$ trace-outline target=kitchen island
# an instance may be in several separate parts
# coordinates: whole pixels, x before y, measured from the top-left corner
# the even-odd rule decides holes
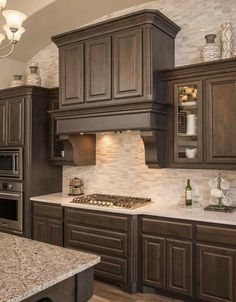
[[[91,298],[93,291],[93,268],[100,260],[99,256],[67,249],[24,238],[2,233],[0,233],[0,302],[37,302],[41,301],[54,302],[86,302]]]

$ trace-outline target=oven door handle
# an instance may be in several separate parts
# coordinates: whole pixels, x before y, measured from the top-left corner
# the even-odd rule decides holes
[[[0,192],[0,197],[2,196],[15,197],[19,197],[17,198],[21,197],[21,195],[16,193],[12,193]]]

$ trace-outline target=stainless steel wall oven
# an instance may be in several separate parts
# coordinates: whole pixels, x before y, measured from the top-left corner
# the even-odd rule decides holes
[[[24,231],[23,230],[23,184],[19,182],[7,181],[0,181],[0,227],[2,227],[6,229],[13,230],[20,232]]]

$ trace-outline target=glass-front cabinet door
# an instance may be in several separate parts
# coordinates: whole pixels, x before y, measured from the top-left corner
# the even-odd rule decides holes
[[[202,144],[203,139],[202,134],[202,81],[191,81],[193,82],[178,83],[174,84],[174,152],[174,163],[202,163],[203,159]]]

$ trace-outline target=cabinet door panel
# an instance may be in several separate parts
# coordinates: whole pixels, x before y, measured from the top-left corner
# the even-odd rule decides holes
[[[181,241],[171,240],[167,240],[167,262],[166,260],[167,266],[167,289],[171,291],[191,296],[192,292],[192,243]]]
[[[48,227],[47,225],[48,231],[48,242],[51,244],[59,246],[63,246],[63,223],[62,221],[48,220]]]
[[[113,56],[114,94],[114,98],[125,98],[137,96],[142,96],[143,92],[142,81],[142,29],[132,29],[132,30],[121,32],[113,36]]]
[[[6,107],[7,107],[6,103],[1,103],[0,106],[0,146],[5,146],[7,142],[6,141]]]
[[[236,251],[230,249],[214,247],[213,246],[197,245],[196,250],[196,254],[197,260],[196,264],[197,284],[197,297],[204,300],[208,301],[217,302],[232,302],[236,300],[235,287],[235,274],[236,268],[235,261]]]
[[[78,44],[68,46],[64,48],[60,49],[60,106],[63,107],[69,105],[75,107],[76,104],[84,103],[84,45],[81,43],[76,43]]]
[[[86,102],[98,101],[105,100],[111,100],[111,37],[105,37],[105,38],[97,39],[90,41],[86,43]]]
[[[7,138],[8,142],[8,145],[22,145],[23,143],[24,123],[24,100],[20,98],[21,99],[17,98],[8,101],[8,128],[7,132],[8,132]]]
[[[72,247],[77,247],[93,251],[94,252],[112,255],[118,256],[127,257],[128,252],[127,251],[127,234],[104,230],[76,225],[67,224],[65,229],[66,235],[66,244]]]
[[[95,275],[98,276],[102,277],[107,278],[110,280],[118,281],[123,282],[127,282],[127,261],[124,259],[113,257],[103,256],[102,254],[101,258],[101,262],[95,266]]]
[[[165,288],[165,271],[166,267],[165,262],[166,264],[165,253],[165,239],[155,237],[143,236],[142,239],[142,280],[143,284],[149,285],[158,288]]]
[[[206,113],[206,161],[209,163],[235,164],[236,162],[236,89],[236,78],[226,78],[212,80],[206,81],[206,106],[207,104]]]
[[[43,218],[35,217],[33,217],[33,239],[39,241],[43,242],[48,243],[48,236],[47,223],[47,219]]]

